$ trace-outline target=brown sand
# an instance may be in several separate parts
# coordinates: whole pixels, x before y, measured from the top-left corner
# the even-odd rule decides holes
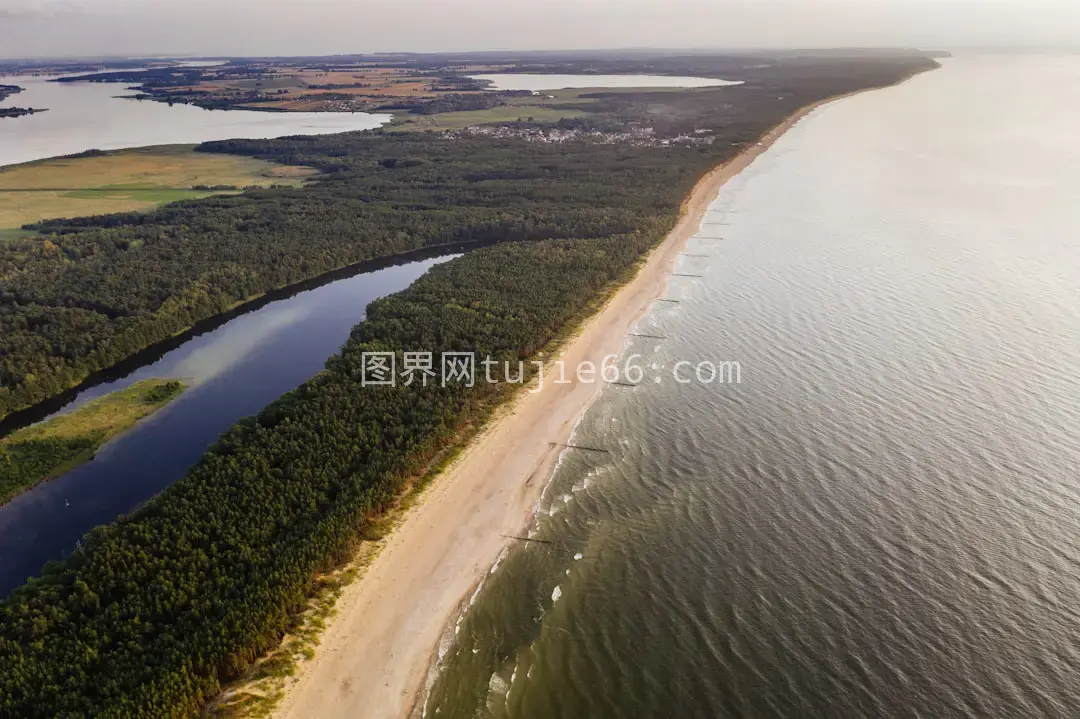
[[[348,587],[338,603],[339,612],[327,628],[315,658],[301,668],[300,678],[291,686],[275,716],[292,719],[398,719],[409,715],[423,690],[427,672],[444,629],[511,540],[506,539],[526,527],[560,452],[553,444],[566,443],[578,419],[599,394],[603,383],[554,385],[548,377],[541,393],[521,393],[432,485],[387,539],[387,544],[362,577]],[[585,323],[578,335],[564,346],[562,354],[570,378],[580,362],[591,361],[599,367],[605,356],[619,353],[632,326],[666,290],[668,276],[688,240],[698,232],[703,217],[725,183],[740,172],[821,102],[800,111],[730,162],[711,171],[695,187],[674,230],[650,256],[637,276],[613,296],[604,308]]]

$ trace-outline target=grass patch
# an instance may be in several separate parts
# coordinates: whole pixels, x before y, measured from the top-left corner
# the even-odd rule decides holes
[[[178,381],[150,379],[93,401],[71,412],[14,433],[0,440],[0,505],[43,481],[54,478],[90,460],[102,445],[130,428],[141,419],[162,408],[182,393],[186,387]]]
[[[432,115],[398,115],[392,123],[390,129],[400,131],[416,131],[461,129],[477,125],[496,123],[514,122],[531,118],[536,122],[555,122],[561,119],[581,117],[588,113],[578,110],[557,108],[540,105],[518,105],[514,104],[483,110],[443,113]]]
[[[138,203],[162,204],[179,200],[205,197],[214,194],[222,194],[214,192],[164,188],[144,189],[102,188],[98,189],[74,190],[62,194],[62,198],[83,200],[110,201],[132,200]]]
[[[424,115],[397,113],[389,128],[397,131],[456,130],[478,125],[513,122],[520,120],[529,120],[540,123],[553,123],[565,118],[579,118],[589,115],[592,107],[597,105],[597,100],[588,95],[599,93],[615,93],[627,95],[636,93],[671,92],[688,92],[683,88],[580,88],[543,91],[536,95],[512,98],[504,105],[484,110],[455,112]]]
[[[226,186],[236,187],[280,185],[300,186],[317,172],[311,168],[286,166],[247,157],[195,152],[191,144],[130,149],[81,157],[57,158],[0,168],[0,228],[17,228],[23,225],[49,219],[145,210],[174,201],[199,198],[222,193],[191,189],[197,186],[211,187]]]
[[[5,229],[0,227],[0,243],[7,241],[18,240],[22,240],[40,236],[39,233],[32,231],[13,228]]]

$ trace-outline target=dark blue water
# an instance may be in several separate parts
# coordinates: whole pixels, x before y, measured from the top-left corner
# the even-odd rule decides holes
[[[432,266],[456,256],[449,254],[360,273],[275,301],[190,338],[174,349],[119,378],[82,391],[60,411],[69,411],[90,400],[148,378],[180,378],[190,387],[179,399],[101,449],[94,460],[53,481],[41,485],[0,508],[0,596],[40,572],[44,563],[65,557],[88,530],[131,511],[179,479],[226,429],[243,417],[253,415],[275,399],[317,374],[348,337],[352,327],[364,318],[367,305],[375,299],[404,289]]]

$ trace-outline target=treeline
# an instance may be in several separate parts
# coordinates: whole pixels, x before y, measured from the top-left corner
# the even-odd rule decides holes
[[[74,555],[13,595],[0,609],[0,717],[185,717],[220,690],[221,682],[241,675],[253,660],[278,643],[315,586],[314,577],[348,558],[372,517],[390,507],[402,490],[471,421],[477,421],[508,390],[506,385],[431,382],[398,388],[360,386],[363,351],[474,351],[516,363],[542,347],[595,297],[603,286],[625,273],[671,224],[672,213],[652,219],[640,233],[598,239],[541,241],[485,248],[434,269],[405,292],[374,303],[341,354],[331,359],[325,372],[227,433],[189,474],[131,518],[93,531]]]
[[[443,95],[430,99],[420,99],[382,104],[374,109],[377,111],[406,110],[414,114],[429,115],[452,112],[484,110],[507,104],[508,98],[522,96],[519,92],[484,92],[475,94],[459,93],[452,93]]]
[[[602,237],[634,231],[657,208],[670,208],[714,156],[682,157],[677,164],[660,153],[631,148],[583,146],[575,151],[517,141],[453,140],[425,134],[402,136],[355,133],[321,138],[294,138],[277,141],[209,143],[203,150],[241,153],[319,168],[330,175],[311,188],[251,190],[240,196],[181,202],[157,211],[51,221],[32,226],[48,236],[0,243],[0,417],[47,398],[149,346],[260,294],[362,261],[443,244],[571,237]]]
[[[90,73],[88,74],[58,77],[50,80],[50,82],[65,83],[90,82],[99,83],[138,83],[146,88],[184,87],[199,84],[208,68],[161,67],[161,68],[122,70]],[[211,70],[218,72],[220,68],[215,67]]]
[[[225,97],[206,91],[185,91],[181,93],[173,93],[166,91],[138,92],[133,97],[138,100],[150,100],[164,102],[171,106],[178,104],[191,105],[210,110],[230,110],[239,108],[264,112],[289,112],[284,108],[268,106],[260,107],[256,105],[275,102],[281,99],[264,92],[253,90],[231,91]]]
[[[363,82],[356,82],[354,83],[337,83],[315,84],[309,83],[307,86],[308,89],[317,90],[331,90],[352,89],[371,88],[373,83]]]
[[[440,74],[436,73],[438,76],[433,86],[433,90],[438,91],[455,91],[459,92],[468,91],[484,91],[489,90],[492,84],[491,81],[475,79],[467,76],[458,74]],[[427,76],[429,73],[416,73],[420,76]]]

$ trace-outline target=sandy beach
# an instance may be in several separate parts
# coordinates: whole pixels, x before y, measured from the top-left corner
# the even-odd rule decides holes
[[[363,576],[346,589],[314,659],[303,665],[274,716],[291,719],[396,719],[409,715],[420,697],[434,652],[448,623],[511,540],[504,538],[525,528],[557,460],[560,443],[567,442],[576,423],[603,388],[602,383],[546,384],[541,393],[521,393],[428,489],[395,530]],[[669,272],[725,183],[740,172],[792,126],[823,102],[797,113],[735,159],[704,176],[684,204],[682,216],[671,234],[652,252],[636,277],[612,297],[562,349],[561,357],[570,368],[588,360],[599,366],[605,356],[619,353],[634,324],[666,290]]]

